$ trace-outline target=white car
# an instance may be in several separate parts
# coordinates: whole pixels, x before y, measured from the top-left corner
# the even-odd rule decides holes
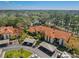
[[[30,57],[33,58],[41,58],[36,54],[34,54]]]

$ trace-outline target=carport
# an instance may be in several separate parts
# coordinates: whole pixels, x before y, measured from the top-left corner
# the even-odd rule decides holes
[[[32,46],[35,41],[35,39],[26,38],[23,42],[22,46],[23,45],[28,46]]]
[[[39,49],[48,55],[51,56],[55,53],[56,49],[56,47],[52,45],[45,42],[42,42],[38,48]]]
[[[9,39],[5,39],[7,40],[0,40],[0,47],[4,47],[8,45],[9,43]]]

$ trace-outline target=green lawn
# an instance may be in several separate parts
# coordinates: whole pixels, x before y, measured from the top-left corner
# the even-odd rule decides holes
[[[9,51],[6,52],[4,57],[7,58],[27,58],[33,54],[29,51],[25,50],[21,48],[22,49],[17,50],[13,50]]]

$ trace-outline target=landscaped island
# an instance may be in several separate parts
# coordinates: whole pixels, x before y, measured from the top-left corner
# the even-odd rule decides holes
[[[27,58],[31,56],[33,54],[29,51],[25,50],[21,48],[22,49],[15,50],[11,50],[6,52],[4,57],[7,58]]]

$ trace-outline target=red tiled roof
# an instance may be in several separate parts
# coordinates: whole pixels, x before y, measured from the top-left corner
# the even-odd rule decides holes
[[[31,32],[41,32],[45,34],[47,36],[51,38],[55,38],[64,39],[65,41],[69,41],[68,40],[71,35],[71,33],[59,30],[54,28],[50,28],[45,26],[32,26],[34,27],[30,27],[29,30]]]
[[[10,26],[6,27],[0,27],[0,34],[6,34],[17,35],[21,32],[21,30],[17,28],[14,28]]]

